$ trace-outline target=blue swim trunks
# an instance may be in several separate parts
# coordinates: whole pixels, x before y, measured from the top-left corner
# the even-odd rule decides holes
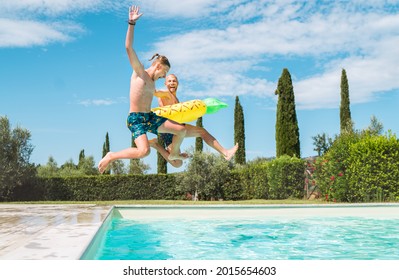
[[[167,147],[172,143],[173,137],[175,135],[168,133],[161,133],[160,135],[164,143],[165,147]]]
[[[141,135],[145,134],[149,132],[156,134],[158,134],[158,129],[167,119],[159,116],[152,112],[145,113],[141,112],[133,112],[128,115],[127,122],[127,126],[132,133],[132,136],[134,140]]]

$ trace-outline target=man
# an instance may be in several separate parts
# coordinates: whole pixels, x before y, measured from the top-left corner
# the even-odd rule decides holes
[[[195,126],[189,124],[185,124],[186,129],[186,133],[185,137],[200,137],[211,147],[220,153],[225,159],[229,161],[233,157],[236,152],[238,148],[238,144],[229,149],[224,148],[208,131],[201,127]],[[179,84],[176,75],[171,74],[166,77],[165,81],[165,85],[169,91],[159,91],[155,92],[155,96],[159,98],[158,99],[159,106],[165,106],[174,104],[179,103],[177,96],[177,89]],[[161,136],[164,141],[166,147],[166,151],[157,141],[157,139],[150,140],[150,145],[160,153],[171,165],[175,167],[179,167],[182,165],[182,161],[178,159],[173,159],[168,156],[168,154],[171,150],[171,146],[172,140],[173,135],[165,133],[161,133]]]
[[[180,146],[186,133],[186,129],[184,125],[178,124],[156,115],[151,110],[151,104],[155,89],[155,81],[160,78],[164,78],[170,67],[170,63],[166,57],[156,54],[150,60],[154,60],[149,68],[145,69],[143,65],[141,64],[133,47],[134,35],[134,30],[136,23],[142,15],[139,12],[139,7],[132,5],[129,9],[129,22],[125,44],[130,64],[134,70],[131,77],[130,88],[130,109],[127,121],[128,128],[131,130],[133,138],[137,147],[135,148],[129,148],[116,152],[109,152],[99,163],[98,168],[100,173],[103,173],[111,162],[118,159],[136,159],[146,157],[150,152],[150,145],[146,134],[147,132],[158,133],[170,133],[174,135],[167,160],[183,160],[188,157],[184,154],[180,154]]]

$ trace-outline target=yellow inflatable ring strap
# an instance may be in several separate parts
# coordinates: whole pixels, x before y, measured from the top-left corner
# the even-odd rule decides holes
[[[153,108],[152,111],[159,116],[161,116],[180,123],[184,123],[191,122],[197,119],[205,114],[210,114],[216,112],[222,108],[226,108],[228,105],[215,98],[208,98],[203,100],[192,100],[171,105],[160,107]]]

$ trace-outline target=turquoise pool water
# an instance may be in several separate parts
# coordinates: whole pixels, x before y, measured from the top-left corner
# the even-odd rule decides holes
[[[158,218],[156,212],[148,218],[142,218],[138,213],[138,218],[126,217],[119,215],[112,215],[104,226],[96,241],[84,258],[102,260],[165,260],[169,259],[182,260],[323,260],[388,260],[399,260],[399,217],[395,216],[367,215],[351,215],[349,210],[345,215],[331,213],[327,215],[316,215],[320,211],[316,208],[311,215],[293,215],[298,212],[293,208],[291,215],[254,215],[252,211],[248,216],[242,215],[231,216],[227,210],[226,214],[213,217],[210,212],[205,215],[188,215],[178,216],[168,215]],[[160,214],[166,210],[159,209]],[[132,211],[142,211],[133,208]],[[273,209],[277,214],[279,209]]]

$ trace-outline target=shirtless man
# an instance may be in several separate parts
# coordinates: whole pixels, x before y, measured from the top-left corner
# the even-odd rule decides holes
[[[129,9],[129,22],[125,44],[130,64],[134,70],[131,77],[130,88],[130,109],[127,121],[128,127],[136,144],[136,148],[131,147],[117,152],[109,152],[99,163],[98,168],[100,173],[103,173],[111,162],[118,159],[140,159],[150,154],[150,145],[146,133],[151,132],[155,134],[159,133],[170,133],[174,135],[172,144],[169,151],[168,160],[172,161],[177,160],[183,160],[188,157],[184,154],[180,154],[180,146],[186,133],[186,129],[184,125],[179,124],[158,116],[151,112],[151,105],[155,90],[155,81],[160,78],[164,78],[170,67],[170,63],[166,57],[157,54],[153,56],[154,60],[149,68],[145,69],[143,65],[141,64],[133,47],[135,25],[138,20],[143,15],[139,13],[139,7],[132,5]]]
[[[189,124],[185,124],[186,129],[186,133],[185,137],[200,137],[211,147],[220,153],[225,159],[229,161],[233,157],[236,152],[238,148],[238,144],[229,149],[224,148],[208,131],[201,127],[195,126]],[[159,98],[158,99],[159,106],[165,106],[180,103],[176,95],[179,82],[175,74],[171,74],[166,77],[165,81],[165,85],[169,91],[159,91],[155,92],[155,96]],[[163,138],[166,148],[166,151],[157,141],[157,139],[150,140],[150,145],[158,151],[172,166],[179,167],[183,164],[181,160],[172,160],[168,155],[171,148],[172,139],[173,135],[166,133],[161,133],[161,137]]]

